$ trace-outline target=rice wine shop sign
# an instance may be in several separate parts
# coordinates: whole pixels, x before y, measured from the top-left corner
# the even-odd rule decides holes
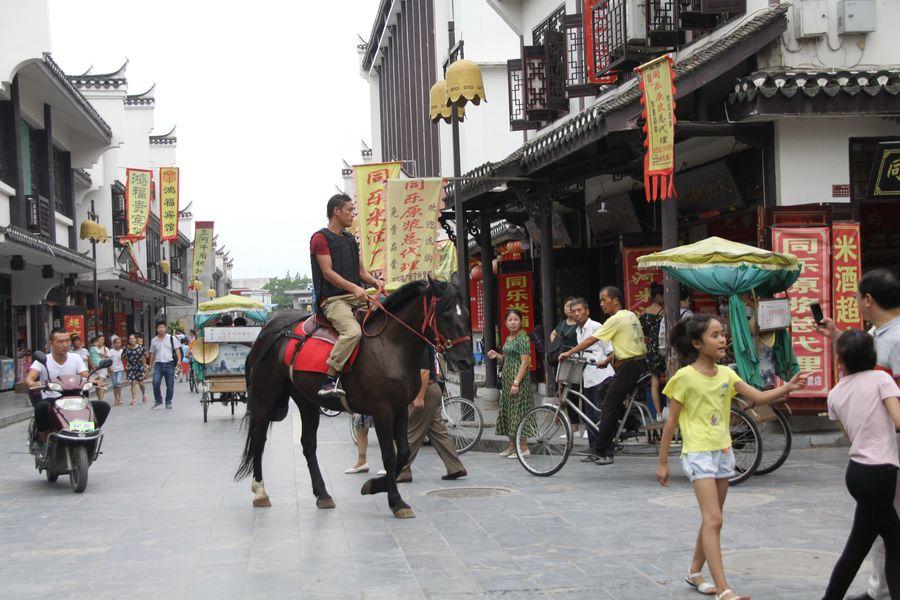
[[[203,330],[204,341],[221,343],[226,342],[236,342],[251,343],[255,341],[261,331],[261,327],[255,326],[248,326],[244,327],[208,327]]]
[[[869,197],[883,197],[900,196],[900,142],[880,142],[877,147],[869,180],[868,193]]]

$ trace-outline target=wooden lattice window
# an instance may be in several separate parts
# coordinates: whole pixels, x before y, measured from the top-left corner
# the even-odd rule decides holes
[[[71,217],[67,212],[66,207],[69,191],[69,171],[68,164],[69,162],[68,153],[53,146],[52,151],[53,156],[54,192],[54,196],[56,211],[61,214]]]
[[[543,45],[547,38],[547,34],[551,32],[559,33],[563,33],[565,25],[566,13],[564,4],[533,29],[532,38],[532,45],[537,46]]]

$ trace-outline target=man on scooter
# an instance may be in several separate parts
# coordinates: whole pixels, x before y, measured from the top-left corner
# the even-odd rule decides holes
[[[35,360],[31,365],[25,380],[33,392],[39,390],[48,381],[60,376],[80,375],[85,378],[89,377],[89,371],[79,354],[70,353],[71,345],[70,334],[64,328],[56,327],[50,332],[50,346],[51,354],[48,358],[46,367]],[[61,395],[57,392],[43,389],[39,398],[32,392],[31,399],[34,409],[35,426],[36,432],[35,439],[42,444],[46,443],[51,427],[50,404]],[[102,426],[110,411],[110,405],[104,401],[91,401],[98,428]]]

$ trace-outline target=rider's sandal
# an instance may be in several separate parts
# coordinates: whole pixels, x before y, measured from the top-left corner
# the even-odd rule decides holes
[[[710,582],[704,581],[698,585],[694,581],[695,578],[703,576],[701,572],[691,573],[685,576],[685,582],[690,586],[700,593],[706,595],[716,595],[716,586]]]
[[[716,595],[716,600],[750,600],[750,596],[739,595],[734,592],[730,589],[727,589],[722,592]]]

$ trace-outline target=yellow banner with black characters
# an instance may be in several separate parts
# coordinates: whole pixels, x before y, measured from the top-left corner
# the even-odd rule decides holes
[[[387,182],[399,176],[402,163],[398,162],[367,164],[354,166],[356,186],[360,245],[363,265],[368,271],[384,271],[386,262],[386,253],[387,235],[386,228],[388,208],[385,190]]]
[[[442,178],[430,178],[426,179],[396,179],[387,181],[387,264],[386,279],[388,283],[403,283],[427,278],[433,271],[437,220],[443,183]]]
[[[161,167],[159,171],[160,189],[160,204],[159,208],[161,241],[167,241],[176,240],[178,236],[179,202],[179,167]]]
[[[213,246],[213,232],[214,222],[210,221],[197,221],[195,224],[195,230],[193,250],[192,277],[192,282],[198,279],[212,252]]]
[[[134,169],[128,168],[126,172],[126,211],[128,228],[126,237],[134,241],[144,237],[149,218],[152,199],[152,170]]]

